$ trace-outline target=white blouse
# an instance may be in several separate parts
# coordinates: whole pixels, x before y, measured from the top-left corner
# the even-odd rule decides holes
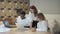
[[[37,27],[36,31],[40,32],[41,31],[47,32],[47,26],[46,21],[40,21],[37,23]]]
[[[19,15],[17,18],[17,24],[20,24],[25,26],[29,26],[31,22],[31,19],[25,18],[26,19],[22,19]]]
[[[33,13],[29,12],[29,14],[26,14],[26,17],[30,19],[32,20],[30,21],[37,20],[37,16],[35,17]]]

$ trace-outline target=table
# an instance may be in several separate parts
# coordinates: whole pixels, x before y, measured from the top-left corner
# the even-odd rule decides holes
[[[11,31],[7,32],[1,33],[0,34],[51,34],[47,32],[33,32],[29,30],[27,30],[23,32],[17,31],[17,29],[15,28],[11,28]]]

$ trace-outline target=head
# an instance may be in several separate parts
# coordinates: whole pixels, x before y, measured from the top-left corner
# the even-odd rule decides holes
[[[25,17],[25,12],[23,11],[19,13],[21,14],[20,15],[23,20]]]
[[[22,10],[24,9],[17,9],[17,13],[19,17],[20,16],[20,12],[24,11]]]
[[[37,15],[38,12],[36,7],[34,5],[30,7],[31,14],[32,13],[35,15]]]
[[[38,15],[38,19],[41,20],[45,20],[45,15],[44,17],[43,13],[39,13]]]

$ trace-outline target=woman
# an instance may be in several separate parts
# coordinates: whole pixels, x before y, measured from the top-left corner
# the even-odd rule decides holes
[[[10,31],[10,29],[5,27],[3,21],[0,21],[0,32],[6,32]]]
[[[38,21],[36,31],[40,31],[38,32],[42,31],[47,32],[47,25],[46,20],[43,14],[44,13],[39,13],[38,16],[39,23]]]
[[[30,25],[30,29],[34,29],[37,28],[37,22],[38,24],[37,16],[38,12],[36,7],[34,5],[30,7],[30,13],[29,11],[30,19],[32,19],[32,21]]]
[[[24,16],[27,14],[23,11],[22,10],[17,18],[17,23],[18,25],[22,25],[26,28],[29,28],[30,24],[30,20]]]

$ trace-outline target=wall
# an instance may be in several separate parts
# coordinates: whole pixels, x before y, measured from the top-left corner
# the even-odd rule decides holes
[[[44,13],[51,14],[60,14],[60,0],[30,0],[30,5],[34,5]]]
[[[30,0],[30,5],[35,5],[39,11],[40,9],[42,13],[43,12],[45,15],[47,20],[48,18],[49,20],[51,19],[55,19],[59,22],[57,23],[60,24],[60,0]]]
[[[25,10],[23,11],[28,12],[29,11],[28,7],[29,9],[30,1],[28,0],[0,0],[0,20],[5,20],[7,18],[10,20],[10,18],[13,22],[11,24],[15,23],[16,17],[18,16],[17,13],[18,12],[20,12],[20,9]],[[19,11],[17,11],[17,10],[18,10]],[[11,22],[12,21],[10,21],[10,22]]]

